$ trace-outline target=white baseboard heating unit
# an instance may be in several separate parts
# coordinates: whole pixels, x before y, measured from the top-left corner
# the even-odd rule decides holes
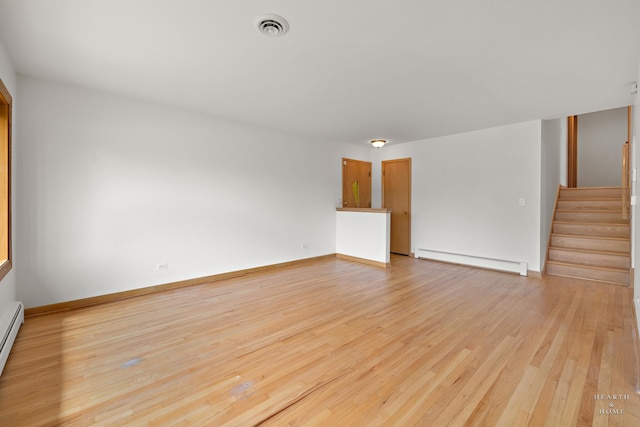
[[[426,249],[416,248],[414,253],[416,258],[422,258],[446,262],[490,269],[517,273],[523,276],[528,276],[528,262],[514,261],[498,259],[469,255]]]
[[[20,302],[16,302],[9,307],[1,324],[0,325],[0,375],[1,375],[16,337],[19,329],[24,322],[24,305]]]

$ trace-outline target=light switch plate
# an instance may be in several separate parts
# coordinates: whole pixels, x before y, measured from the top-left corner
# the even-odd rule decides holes
[[[524,207],[526,204],[526,199],[524,198],[519,198],[519,205],[520,207]]]

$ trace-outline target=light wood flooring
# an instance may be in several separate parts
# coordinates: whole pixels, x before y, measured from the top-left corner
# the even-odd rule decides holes
[[[26,318],[0,382],[0,426],[222,425],[419,426],[640,426],[640,398],[635,392],[635,365],[632,322],[632,294],[630,288],[558,277],[539,279],[395,256],[389,269],[383,269],[332,258],[324,258],[282,269],[60,313]]]

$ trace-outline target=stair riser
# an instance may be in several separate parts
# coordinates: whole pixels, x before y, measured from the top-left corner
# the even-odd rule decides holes
[[[621,212],[606,212],[602,213],[567,211],[557,211],[554,218],[558,221],[573,222],[605,223],[624,224],[628,224],[628,220],[623,220]]]
[[[622,198],[622,190],[619,188],[591,188],[589,189],[562,189],[560,193],[560,199],[562,200],[572,198]]]
[[[555,223],[553,226],[553,232],[559,234],[583,235],[607,237],[618,237],[627,238],[630,236],[629,225],[603,224],[579,224],[581,223],[571,224],[566,223],[564,224]]]
[[[608,240],[595,237],[593,238],[582,238],[567,236],[560,236],[552,235],[551,244],[552,247],[568,248],[583,249],[597,251],[609,251],[629,253],[630,251],[630,244],[628,240]]]
[[[621,212],[622,206],[621,200],[558,200],[558,209],[563,210],[577,210],[581,211],[598,210],[617,212]]]
[[[567,263],[571,263],[609,268],[619,268],[630,269],[630,257],[626,256],[605,254],[576,252],[557,248],[550,248],[549,253],[549,260]]]
[[[558,265],[549,263],[547,267],[547,273],[559,275],[586,279],[587,280],[593,280],[614,283],[625,285],[629,285],[630,282],[629,273],[625,272],[601,270],[594,270],[577,266],[572,266]]]

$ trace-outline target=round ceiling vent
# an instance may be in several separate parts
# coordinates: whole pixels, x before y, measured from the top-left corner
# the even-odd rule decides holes
[[[271,14],[269,15],[265,15],[261,17],[256,20],[256,24],[259,31],[266,35],[272,37],[285,35],[289,29],[289,25],[287,21],[280,16]]]

